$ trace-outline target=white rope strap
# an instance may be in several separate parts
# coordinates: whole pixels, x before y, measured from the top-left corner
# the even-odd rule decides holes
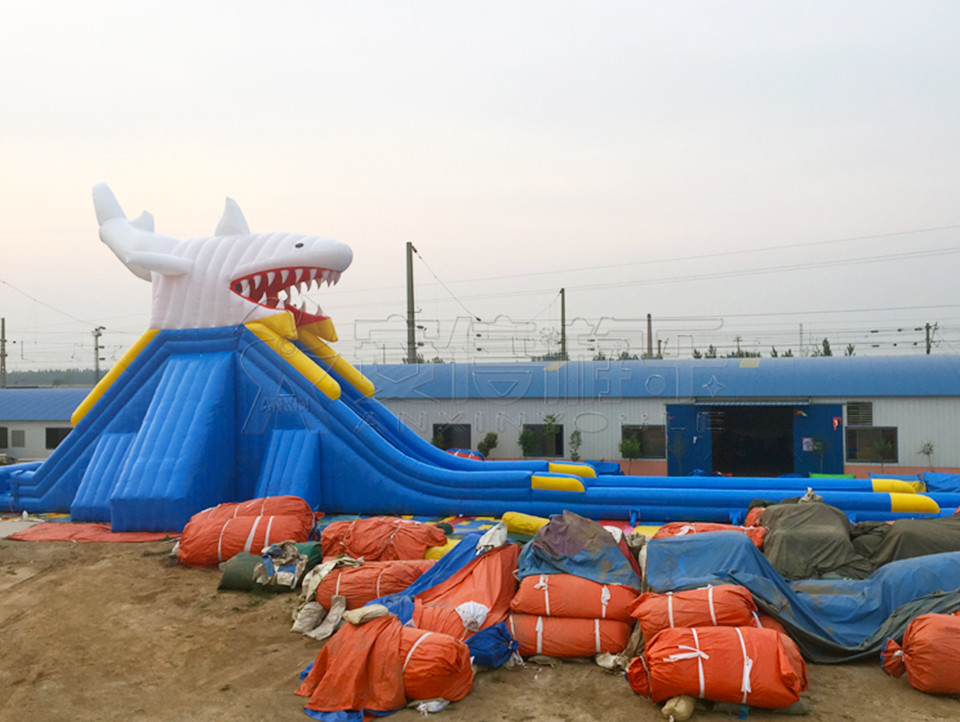
[[[263,545],[263,548],[270,546],[270,535],[273,521],[275,517],[271,515],[268,519],[268,523],[265,537]]]
[[[763,628],[763,625],[759,617],[758,613],[755,611],[752,613],[755,623],[758,628]]]
[[[705,682],[703,664],[703,659],[709,659],[709,655],[702,651],[699,647],[699,641],[696,629],[691,627],[694,642],[694,646],[682,645],[678,645],[677,650],[686,650],[688,651],[674,653],[664,658],[664,661],[671,662],[696,658],[698,663],[699,689],[699,697],[704,699],[705,691]]]
[[[376,593],[376,598],[380,598],[382,595],[380,589],[381,579],[387,568],[383,568],[377,576],[375,589]]]
[[[434,632],[428,631],[416,640],[416,641],[412,646],[406,657],[402,666],[402,673],[404,673],[411,658],[414,652],[421,643]]]
[[[667,592],[668,602],[668,620],[670,628],[674,628],[673,599],[673,595],[672,592]]]
[[[509,618],[509,622],[511,634],[515,640],[517,637],[515,627],[514,619],[514,615],[510,613]]]
[[[741,690],[743,693],[742,704],[747,704],[748,693],[752,692],[750,680],[750,677],[754,661],[747,656],[743,634],[739,628],[735,628],[738,635],[743,656],[743,670],[741,684]]]
[[[218,557],[218,562],[223,562],[222,551],[222,545],[223,537],[227,527],[231,520],[227,520],[222,526],[218,541],[217,551]]]
[[[539,582],[534,587],[535,589],[542,590],[544,594],[545,612],[547,616],[551,616],[549,590],[549,575],[540,575]]]
[[[712,585],[708,587],[708,601],[710,614],[713,626],[718,626],[715,610],[714,601],[714,588]]]
[[[595,633],[595,644],[596,654],[601,654],[602,651],[601,646],[601,639],[600,630],[599,619],[594,619]]]
[[[543,617],[538,615],[536,624],[537,642],[537,654],[543,654]]]
[[[605,619],[608,606],[610,600],[612,596],[607,586],[608,585],[603,585],[601,589],[600,599],[601,603],[601,617]]]
[[[338,571],[337,578],[334,595],[340,595],[340,584],[343,573],[342,569]]]
[[[242,551],[249,553],[252,546],[255,533],[258,526],[262,518],[263,517],[259,516],[255,518],[250,530]]]

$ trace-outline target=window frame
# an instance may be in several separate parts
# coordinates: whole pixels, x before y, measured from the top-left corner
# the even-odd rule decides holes
[[[621,424],[621,443],[635,433],[639,434],[639,438],[641,445],[641,455],[636,459],[651,460],[665,460],[667,456],[666,426],[659,424]],[[649,434],[651,435],[659,429],[659,437],[658,441],[661,453],[658,455],[655,448],[652,453],[645,451],[647,446],[645,437]]]
[[[899,439],[898,426],[846,426],[844,436],[844,457],[846,463],[876,464],[899,463]],[[878,434],[882,437],[892,435],[892,452],[889,457],[879,458],[875,457],[873,446],[875,442],[867,441],[868,446],[861,452],[860,436],[871,433]]]
[[[548,444],[545,430],[549,423],[524,423],[521,428],[521,433],[528,430],[532,431],[537,442],[536,446],[528,452],[520,448],[524,458],[564,458],[564,424],[554,422],[552,425],[558,428],[553,434],[552,443]],[[547,450],[552,447],[552,454]]]
[[[72,427],[45,427],[45,448],[48,450],[56,449],[67,437],[72,430]],[[52,441],[51,438],[51,432],[54,432],[59,438]],[[64,433],[57,433],[59,432],[66,432]]]
[[[444,450],[453,449],[472,449],[472,425],[468,423],[434,423],[432,426],[433,435],[431,439],[436,440],[438,436],[442,436],[446,445],[438,447]],[[464,444],[460,443],[454,438],[458,433],[462,434],[465,430],[467,443]]]

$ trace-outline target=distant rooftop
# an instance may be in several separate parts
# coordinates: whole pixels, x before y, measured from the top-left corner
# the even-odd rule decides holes
[[[75,410],[90,392],[91,388],[0,388],[0,421],[60,421],[69,420]]]

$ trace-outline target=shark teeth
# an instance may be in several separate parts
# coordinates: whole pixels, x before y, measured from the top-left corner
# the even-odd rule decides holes
[[[322,317],[322,308],[306,295],[325,286],[337,285],[341,276],[341,271],[315,267],[290,267],[284,268],[266,269],[231,281],[230,290],[248,301],[269,309],[292,312],[299,317],[298,321],[307,320],[311,317]],[[308,311],[308,306],[316,310]]]

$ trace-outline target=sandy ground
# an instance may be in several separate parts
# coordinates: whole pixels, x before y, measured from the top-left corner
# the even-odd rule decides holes
[[[289,631],[293,595],[262,596],[216,590],[220,572],[185,568],[166,559],[173,543],[119,544],[51,542],[37,543],[0,539],[0,721],[125,720],[303,720],[302,699],[295,696],[299,671],[315,657],[319,644]],[[594,665],[568,662],[552,668],[530,666],[478,674],[472,694],[440,715],[439,720],[542,722],[557,720],[651,721],[662,719],[659,708],[633,694],[623,677],[606,673]],[[905,679],[891,679],[873,662],[841,666],[811,666],[809,700],[811,720],[960,720],[960,698],[927,696],[912,689]],[[749,719],[784,721],[783,714],[753,711]],[[422,718],[415,710],[404,710],[391,718],[400,722]],[[697,713],[695,719],[723,719],[725,715]]]

